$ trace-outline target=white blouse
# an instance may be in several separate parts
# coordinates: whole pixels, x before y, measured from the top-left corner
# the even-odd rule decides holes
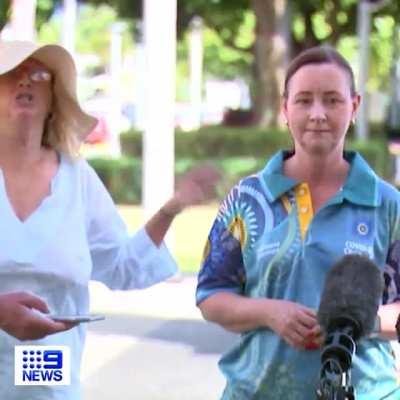
[[[88,284],[90,279],[101,281],[110,288],[124,290],[148,287],[173,275],[177,270],[176,264],[164,243],[159,247],[155,246],[143,228],[133,236],[129,236],[112,200],[99,178],[85,160],[72,161],[61,155],[58,171],[51,184],[51,193],[23,223],[18,219],[7,197],[3,176],[0,169],[0,292],[29,291],[42,297],[47,303],[52,313],[61,314],[87,314],[89,310]],[[15,400],[80,400],[80,365],[86,330],[85,324],[81,324],[71,330],[49,336],[41,340],[22,342],[0,330],[0,399]],[[71,351],[71,386],[14,386],[14,346],[23,344],[50,345],[68,345]]]

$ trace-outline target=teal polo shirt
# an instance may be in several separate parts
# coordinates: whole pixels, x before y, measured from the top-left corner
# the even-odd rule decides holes
[[[400,195],[396,189],[378,177],[358,153],[345,152],[344,156],[351,166],[344,186],[329,201],[314,214],[308,184],[287,178],[283,173],[283,160],[289,153],[280,151],[267,164],[263,170],[240,181],[230,192],[222,203],[209,235],[199,276],[196,296],[197,304],[213,294],[224,291],[254,298],[283,299],[299,303],[318,310],[322,290],[327,273],[335,262],[344,255],[352,253],[367,254],[384,271],[385,287],[382,299],[383,304],[400,301],[400,274]],[[319,383],[320,350],[299,350],[290,346],[270,329],[258,329],[241,334],[239,342],[220,361],[219,365],[227,380],[222,400],[313,400]],[[357,400],[377,400],[388,395],[387,399],[400,399],[400,390],[396,391],[397,386],[395,362],[390,342],[378,339],[361,339],[352,363],[351,384],[355,387]]]

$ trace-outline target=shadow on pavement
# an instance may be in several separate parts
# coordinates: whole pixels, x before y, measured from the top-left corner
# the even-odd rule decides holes
[[[89,331],[98,334],[118,334],[127,336],[140,337],[148,339],[155,339],[192,346],[194,352],[209,354],[221,354],[229,350],[238,339],[238,335],[226,331],[217,325],[199,320],[167,320],[148,317],[137,316],[113,315],[106,315],[106,320],[88,325]]]

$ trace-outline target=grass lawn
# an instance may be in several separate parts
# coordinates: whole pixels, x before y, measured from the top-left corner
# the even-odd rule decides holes
[[[175,219],[172,226],[173,235],[171,239],[172,246],[170,247],[175,257],[182,272],[187,273],[197,273],[199,268],[206,239],[217,212],[218,204],[211,204],[209,205],[192,207],[186,210]],[[144,224],[143,213],[140,206],[129,206],[119,205],[118,208],[122,217],[126,223],[130,232],[133,232]]]

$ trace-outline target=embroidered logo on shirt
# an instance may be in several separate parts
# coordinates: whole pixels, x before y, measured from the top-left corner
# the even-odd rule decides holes
[[[15,385],[39,385],[43,386],[66,385],[70,385],[70,349],[66,346],[49,346],[30,345],[26,346],[15,346],[15,377],[14,381]]]
[[[353,241],[345,241],[344,254],[356,254],[365,255],[372,259],[373,257],[373,250],[372,246],[367,245]]]
[[[355,239],[358,238],[360,241],[365,243],[364,241],[368,240],[369,241],[374,235],[374,222],[372,221],[368,218],[362,218],[358,217],[353,220],[351,230],[352,237]]]
[[[357,226],[357,231],[360,235],[364,236],[368,235],[369,231],[368,225],[365,223],[359,223]]]

